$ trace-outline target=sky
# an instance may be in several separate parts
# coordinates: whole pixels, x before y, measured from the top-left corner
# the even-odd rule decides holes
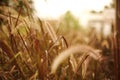
[[[82,14],[85,14],[83,13],[91,10],[99,11],[103,10],[105,5],[109,5],[110,4],[112,0],[34,0],[34,4],[36,11],[37,16],[44,18],[57,18],[63,14],[67,11],[69,10],[70,11],[75,15],[78,16]]]

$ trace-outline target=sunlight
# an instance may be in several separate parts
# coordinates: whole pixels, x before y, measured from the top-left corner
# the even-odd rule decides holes
[[[74,15],[79,16],[81,12],[88,11],[92,10],[99,11],[103,10],[105,5],[109,5],[111,2],[111,0],[45,0],[47,1],[43,0],[34,0],[34,5],[38,16],[40,16],[46,18],[57,18],[61,15],[65,13],[66,11],[70,10]]]

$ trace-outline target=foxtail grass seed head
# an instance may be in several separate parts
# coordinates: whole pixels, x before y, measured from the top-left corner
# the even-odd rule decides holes
[[[51,73],[53,73],[54,74],[61,63],[65,61],[71,54],[75,54],[80,53],[78,54],[84,53],[88,54],[90,56],[95,59],[98,59],[99,58],[98,54],[100,53],[96,52],[96,50],[88,46],[84,45],[76,45],[69,47],[69,48],[62,52],[55,58],[51,67]]]

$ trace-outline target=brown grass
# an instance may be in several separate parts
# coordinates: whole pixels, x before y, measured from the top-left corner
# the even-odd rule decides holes
[[[56,34],[58,30],[56,31],[52,25],[46,21],[42,20],[38,18],[33,18],[33,16],[29,15],[26,17],[21,16],[21,9],[14,17],[8,10],[8,15],[4,15],[4,16],[7,20],[5,24],[0,28],[0,35],[1,33],[0,40],[0,79],[3,80],[19,80],[17,79],[24,80],[75,80],[87,80],[91,79],[92,80],[101,80],[107,78],[106,74],[110,74],[112,73],[106,66],[105,69],[102,68],[102,64],[106,65],[107,64],[108,64],[110,58],[106,57],[105,57],[100,53],[104,52],[102,50],[103,46],[107,48],[111,48],[110,47],[108,40],[103,40],[103,41],[98,39],[95,33],[93,33],[93,35],[90,40],[87,36],[81,35],[81,32],[76,32],[75,30],[68,33],[67,31],[64,36],[59,34]],[[29,5],[27,1],[28,0],[22,0],[27,8],[31,7]],[[101,44],[97,44],[97,39],[100,43]],[[105,74],[105,76],[102,75]],[[104,50],[105,51],[108,49]],[[110,63],[111,64],[112,60]]]

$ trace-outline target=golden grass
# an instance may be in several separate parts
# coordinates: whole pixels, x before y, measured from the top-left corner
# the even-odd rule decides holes
[[[74,80],[84,80],[93,79],[87,76],[89,75],[94,74],[94,76],[92,75],[92,77],[96,80],[101,80],[105,78],[96,78],[94,77],[99,76],[100,69],[102,65],[100,65],[105,58],[100,54],[101,50],[95,49],[98,45],[96,47],[96,40],[93,39],[98,39],[94,36],[93,35],[92,39],[87,39],[90,37],[86,36],[80,34],[82,33],[76,31],[72,32],[72,31],[68,33],[68,32],[65,33],[65,37],[62,35],[56,34],[58,30],[56,31],[52,25],[46,21],[42,20],[38,18],[33,18],[33,16],[29,16],[25,17],[21,16],[21,10],[14,16],[11,14],[9,9],[7,16],[6,14],[1,16],[0,14],[0,17],[4,19],[4,17],[6,18],[7,22],[0,29],[0,35],[1,33],[0,40],[0,79],[5,80],[19,80],[17,79],[24,80]],[[102,42],[102,46],[107,46],[105,47],[110,48],[109,44],[108,44],[107,40]],[[27,0],[22,0],[26,7],[29,9],[30,5],[28,4]],[[95,70],[91,70],[94,66]],[[17,0],[13,0],[16,2],[17,4]],[[90,42],[92,45],[92,47],[90,46]],[[99,44],[102,49],[103,47]],[[29,10],[28,9],[28,11],[29,14]],[[87,45],[85,44],[89,44],[89,45]]]
[[[77,53],[81,54],[83,54],[81,53],[86,54],[90,56],[96,60],[98,60],[100,55],[99,56],[99,52],[92,48],[88,46],[84,45],[74,45],[76,46],[72,46],[67,49],[59,54],[55,59],[53,62],[52,66],[51,67],[51,73],[54,74],[55,74],[56,71],[60,64],[66,60],[71,54],[73,55]]]

